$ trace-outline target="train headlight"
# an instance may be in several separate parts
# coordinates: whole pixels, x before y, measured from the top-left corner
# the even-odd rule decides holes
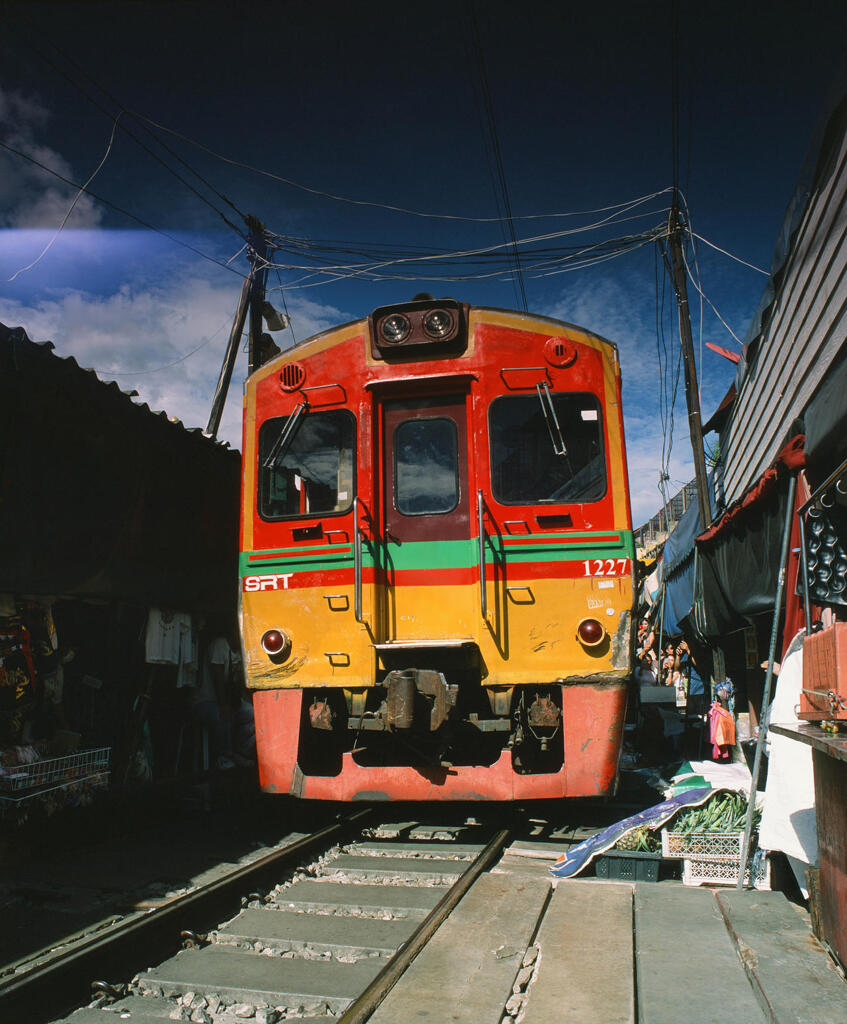
[[[282,630],[272,629],[267,631],[262,635],[260,643],[262,648],[270,657],[276,661],[282,661],[287,658],[291,650],[291,640]]]
[[[384,340],[393,344],[398,344],[403,342],[409,335],[411,331],[411,324],[409,318],[402,314],[398,313],[394,313],[385,318],[381,325],[381,333]]]
[[[452,315],[448,310],[439,308],[427,313],[423,320],[423,327],[426,334],[433,339],[438,339],[445,338],[453,332],[454,319]]]
[[[596,647],[601,644],[606,637],[606,631],[602,624],[597,620],[592,618],[587,618],[580,621],[577,627],[577,637],[582,644],[587,647]]]

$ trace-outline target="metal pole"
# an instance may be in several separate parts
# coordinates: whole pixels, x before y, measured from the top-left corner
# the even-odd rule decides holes
[[[690,435],[693,453],[702,531],[711,525],[711,516],[702,432],[701,419],[686,281],[686,275],[681,240],[682,228],[678,206],[675,196],[669,219],[669,245],[671,253],[675,292],[677,296],[680,337],[685,375],[685,385]]]
[[[240,340],[244,327],[248,305],[247,301],[251,286],[251,279],[249,275],[244,281],[235,318],[229,339],[212,403],[210,415],[205,432],[215,438],[220,425],[222,414],[228,391]]]
[[[763,747],[768,726],[767,711],[770,701],[770,692],[774,673],[773,671],[789,549],[796,488],[796,475],[791,475],[789,482],[784,522],[780,563],[770,640],[767,671],[761,706],[760,721],[745,824],[737,889],[742,889],[749,855],[751,836]]]

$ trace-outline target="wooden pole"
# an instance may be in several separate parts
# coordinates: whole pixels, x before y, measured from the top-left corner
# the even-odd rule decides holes
[[[711,523],[711,516],[701,421],[701,417],[686,282],[686,276],[681,241],[682,227],[677,203],[674,200],[669,219],[669,246],[671,254],[674,284],[678,307],[680,337],[683,359],[690,436],[694,459],[696,481],[701,522],[701,530],[705,530]]]
[[[248,299],[251,287],[251,277],[246,277],[243,285],[236,314],[216,387],[206,431],[212,438],[216,438],[220,424],[240,341],[244,328],[248,306]]]
[[[245,219],[249,231],[248,240],[248,250],[251,263],[251,280],[249,321],[248,376],[260,365],[257,360],[260,349],[262,330],[262,307],[265,296],[265,283],[267,275],[266,261],[267,249],[264,236],[265,224],[249,214]]]

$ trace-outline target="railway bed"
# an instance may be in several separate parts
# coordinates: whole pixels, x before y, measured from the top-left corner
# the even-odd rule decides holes
[[[204,935],[185,935],[187,947],[60,1020],[69,1024],[112,1024],[121,1019],[143,1024],[182,1019],[200,1024],[269,1024],[288,1019],[385,1024],[418,1019],[436,1024],[540,1024],[553,1021],[664,1024],[687,1018],[706,1024],[803,1021],[829,1024],[846,1019],[847,987],[811,934],[802,913],[780,894],[685,888],[675,881],[627,884],[590,879],[553,882],[548,868],[565,844],[563,835],[513,820],[514,831],[496,824],[421,825],[409,822],[371,826],[360,810],[354,822],[342,821],[311,847],[295,843],[294,860],[281,858],[275,883],[242,891],[242,908]],[[252,881],[244,868],[240,884]]]

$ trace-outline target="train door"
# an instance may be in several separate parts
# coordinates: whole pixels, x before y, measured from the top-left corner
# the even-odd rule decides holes
[[[385,571],[383,637],[387,643],[468,639],[474,636],[479,612],[472,539],[467,432],[467,395],[441,395],[384,401],[382,407],[383,440],[382,479]]]

